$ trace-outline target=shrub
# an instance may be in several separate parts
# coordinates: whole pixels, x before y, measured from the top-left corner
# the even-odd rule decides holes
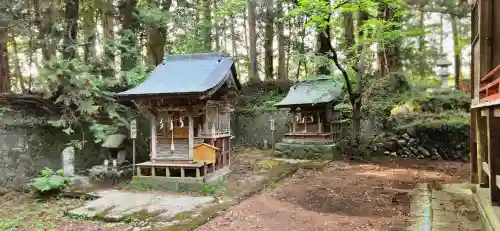
[[[35,193],[40,195],[55,194],[60,193],[64,189],[69,186],[71,182],[69,178],[63,176],[63,170],[55,171],[49,168],[45,168],[40,172],[39,177],[33,179],[29,184],[31,190]]]

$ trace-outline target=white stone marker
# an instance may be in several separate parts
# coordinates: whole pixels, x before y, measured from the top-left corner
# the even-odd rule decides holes
[[[74,159],[75,151],[74,147],[70,146],[68,147],[66,147],[62,152],[62,162],[64,174],[64,176],[74,176],[75,172],[74,171]]]

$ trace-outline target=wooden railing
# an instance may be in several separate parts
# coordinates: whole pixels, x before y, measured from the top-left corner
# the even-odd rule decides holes
[[[499,72],[500,74],[500,66],[499,64],[496,68],[491,71],[485,76],[481,78],[480,82],[482,87],[479,88],[479,92],[480,98],[479,102],[481,103],[488,102],[500,99],[500,78],[495,78]]]

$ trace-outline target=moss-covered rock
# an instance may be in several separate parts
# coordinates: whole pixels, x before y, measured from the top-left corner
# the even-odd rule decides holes
[[[460,159],[467,160],[469,152],[469,132],[470,126],[468,118],[456,117],[455,118],[418,120],[399,126],[395,129],[395,132],[401,135],[406,133],[416,138],[415,144],[419,145],[413,148],[423,147],[427,150],[436,150],[433,152],[438,152],[440,156],[442,156],[447,159]]]

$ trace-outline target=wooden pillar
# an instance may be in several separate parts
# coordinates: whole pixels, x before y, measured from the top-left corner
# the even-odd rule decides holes
[[[151,168],[151,176],[156,176],[155,168],[153,165]]]
[[[296,131],[297,123],[296,118],[296,114],[295,109],[291,109],[293,110],[292,117],[293,115],[292,124],[292,133],[295,133]]]
[[[205,162],[203,166],[204,176],[207,176],[208,172],[207,162],[206,164]]]
[[[196,177],[199,178],[200,176],[200,168],[196,168]]]
[[[141,167],[139,166],[136,167],[137,175],[137,176],[141,176]]]
[[[475,109],[476,119],[476,130],[477,146],[476,148],[477,152],[478,174],[478,182],[481,186],[486,188],[489,187],[489,183],[487,174],[483,169],[483,162],[487,162],[487,136],[486,132],[487,128],[487,124],[486,117],[481,115],[481,109]]]
[[[185,172],[184,168],[181,167],[181,178],[184,178],[185,176]]]
[[[496,175],[499,173],[498,156],[500,153],[500,118],[494,116],[494,108],[488,108],[487,125],[487,135],[488,155],[490,170],[489,184],[490,188],[490,193],[492,205],[500,205],[500,190],[497,184],[496,179]]]
[[[320,117],[320,112],[317,112],[317,121],[318,119],[317,123],[318,129],[317,128],[318,132],[318,133],[322,133],[323,132],[322,123]]]
[[[479,181],[478,177],[479,175],[479,171],[478,167],[479,165],[478,161],[477,148],[476,127],[477,120],[476,113],[477,115],[476,109],[471,109],[471,112],[469,137],[470,157],[469,155],[470,165],[471,169],[470,180],[472,184],[476,184],[480,182]]]
[[[225,145],[226,141],[226,138],[225,138],[223,139],[222,140],[222,150],[221,155],[222,153],[221,160],[221,167],[222,169],[225,165],[226,153]]]
[[[166,167],[166,177],[170,177],[170,172],[168,167]]]
[[[151,121],[151,156],[151,160],[154,162],[156,160],[157,154],[157,145],[156,128],[156,119],[154,115],[153,114]]]
[[[194,127],[193,114],[190,110],[188,113],[188,123],[189,129],[188,133],[189,139],[188,143],[189,142],[188,146],[189,150],[188,151],[189,155],[189,159],[192,160],[193,158],[194,139]]]
[[[228,158],[228,162],[227,164],[229,168],[231,165],[231,138],[229,138],[228,141],[228,150],[227,154],[228,152],[227,156]]]

